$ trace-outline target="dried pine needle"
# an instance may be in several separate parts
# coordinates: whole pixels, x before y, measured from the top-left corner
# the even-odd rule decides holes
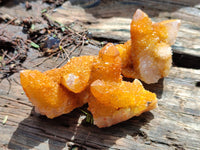
[[[31,42],[31,46],[37,49],[41,47],[37,44],[33,42]]]
[[[89,113],[79,108],[81,112],[83,112],[86,116],[86,122],[92,124],[93,124],[93,116]]]
[[[4,126],[6,124],[8,117],[8,115],[6,115],[3,120],[2,123]]]

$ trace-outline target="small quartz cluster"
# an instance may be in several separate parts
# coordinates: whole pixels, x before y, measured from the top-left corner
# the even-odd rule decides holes
[[[180,24],[180,20],[167,20],[160,22],[154,24],[148,16],[148,15],[139,9],[135,13],[132,20],[130,30],[131,36],[131,40],[130,40],[123,44],[116,45],[120,53],[122,60],[122,74],[126,77],[139,79],[143,81],[148,84],[158,82],[159,79],[168,76],[172,63],[172,54],[171,47],[175,42],[176,37],[179,29]]]

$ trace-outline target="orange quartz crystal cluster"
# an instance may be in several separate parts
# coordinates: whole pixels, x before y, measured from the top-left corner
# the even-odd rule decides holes
[[[157,107],[157,99],[155,94],[145,90],[138,78],[148,83],[157,82],[158,79],[167,75],[171,64],[171,54],[170,45],[174,43],[173,36],[177,35],[174,33],[168,33],[172,31],[172,26],[176,26],[176,20],[162,22],[153,24],[147,15],[140,10],[137,10],[133,17],[131,25],[131,40],[130,40],[123,44],[115,45],[109,43],[100,50],[98,56],[82,56],[72,58],[67,64],[60,68],[49,70],[43,73],[36,70],[25,70],[20,73],[21,84],[28,98],[41,114],[45,115],[49,118],[53,118],[68,113],[74,109],[88,103],[88,110],[93,114],[94,124],[101,128],[110,126],[129,119],[134,116],[137,116],[146,111],[152,110]],[[122,80],[122,74],[127,77],[132,77],[136,79],[132,82],[127,82]],[[150,72],[152,76],[157,76],[155,77],[145,77],[146,72]],[[144,76],[142,71],[145,71]]]
[[[167,76],[171,67],[172,61],[172,52],[170,46],[174,44],[179,28],[180,24],[180,20],[167,20],[160,22],[154,24],[148,16],[148,15],[139,9],[138,9],[133,16],[130,29],[131,36],[131,40],[130,40],[123,44],[116,45],[120,53],[122,60],[122,73],[125,77],[132,78],[136,78],[141,80],[148,84],[158,82],[159,79]]]

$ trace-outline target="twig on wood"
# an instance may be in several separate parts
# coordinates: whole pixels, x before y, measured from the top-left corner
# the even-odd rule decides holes
[[[57,68],[61,66],[68,58],[69,57],[64,57],[64,58],[58,65],[57,64],[55,68]]]
[[[18,18],[16,17],[14,18],[8,22],[2,27],[3,29],[10,24]]]
[[[12,62],[13,60],[16,64],[17,63],[15,59],[20,56],[20,53],[18,53],[18,54],[12,57],[10,57],[10,56],[6,54],[6,55],[10,60],[5,63],[6,65]]]
[[[65,58],[63,53],[61,53],[62,59],[64,59]]]
[[[2,71],[4,66],[5,65],[4,60],[5,56],[7,53],[7,51],[4,51],[2,48],[3,56],[2,54],[1,67]]]
[[[9,88],[7,92],[7,94],[9,94],[11,89],[11,82],[9,78],[7,78],[7,80],[9,83]]]
[[[76,49],[77,48],[81,45],[81,42],[75,46],[74,47],[69,53],[69,57]]]
[[[44,59],[40,62],[34,65],[33,67],[38,67],[39,66],[49,59],[56,54],[54,53]]]
[[[76,49],[77,48],[82,44],[80,43],[73,47],[73,49],[71,51],[67,50],[68,51],[70,52],[68,54],[66,51],[66,50],[65,48],[64,52],[66,56],[58,65],[57,64],[55,68],[57,68],[61,66],[65,61],[70,59],[70,56]]]
[[[65,49],[63,50],[68,60],[70,59],[69,56],[69,50]]]
[[[86,30],[79,32],[76,31],[69,26],[66,26],[61,23],[57,22],[51,18],[48,14],[43,14],[44,19],[48,21],[49,27],[46,33],[37,38],[37,42],[35,39],[35,38],[34,34],[32,40],[34,40],[35,43],[42,43],[39,45],[42,45],[40,50],[44,51],[43,56],[47,55],[49,57],[47,58],[46,58],[41,62],[33,66],[35,67],[40,65],[45,61],[50,58],[49,56],[53,55],[53,56],[57,55],[55,61],[57,61],[59,57],[63,57],[62,58],[61,62],[57,65],[54,67],[56,68],[60,67],[65,61],[70,59],[70,57],[75,50],[77,50],[78,47],[80,47],[80,51],[78,52],[77,52],[79,57],[80,56],[83,49],[84,43],[85,45],[85,40],[87,40],[86,35],[87,37],[87,32]],[[51,37],[50,41],[48,38],[50,38]],[[59,36],[59,40],[58,38]],[[38,40],[39,38],[39,42]]]
[[[22,65],[20,64],[26,59],[27,55],[27,48],[22,38],[18,37],[14,38],[16,39],[11,39],[11,37],[7,37],[6,35],[1,35],[7,38],[2,40],[5,48],[3,49],[1,49],[1,62],[0,68],[1,72],[3,75],[0,80],[2,81],[3,79],[7,78],[7,79],[10,84],[8,77],[14,73],[19,71]],[[9,93],[10,89],[8,92]]]
[[[80,48],[80,50],[78,56],[80,56],[83,49],[83,47],[85,43],[84,40],[85,42],[85,36],[83,36],[82,40],[82,44]]]
[[[59,52],[56,58],[55,61],[56,62],[60,56],[60,53]]]
[[[19,101],[15,99],[8,97],[0,95],[0,98],[8,100],[21,104],[31,107],[34,107],[32,105],[25,102]]]
[[[71,59],[69,57],[68,50],[66,49],[61,50],[64,52],[61,53],[62,55],[63,60],[54,68],[56,68],[60,67],[65,61]],[[64,54],[65,54],[65,55],[64,56]]]
[[[17,84],[21,86],[21,84],[14,78],[13,77],[13,81]]]

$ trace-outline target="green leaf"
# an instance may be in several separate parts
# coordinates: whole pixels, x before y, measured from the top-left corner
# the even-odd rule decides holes
[[[89,123],[90,122],[90,118],[88,114],[86,117],[86,122]]]
[[[92,125],[94,122],[94,120],[92,115],[90,122]]]
[[[40,12],[43,13],[47,12],[47,9],[44,9]]]
[[[31,30],[34,30],[35,29],[35,25],[33,23],[31,26]]]
[[[2,61],[3,57],[1,55],[0,58],[0,63]]]
[[[63,26],[65,25],[57,21],[54,22],[60,25],[59,26],[61,27],[62,32],[64,32],[67,27]]]
[[[6,124],[8,117],[8,115],[6,115],[3,120],[2,123],[4,126]]]
[[[65,27],[61,27],[62,32],[66,31],[65,30]]]
[[[89,114],[87,112],[79,108],[79,110],[85,114],[85,115]]]
[[[79,110],[82,111],[86,116],[86,122],[92,124],[93,124],[93,116],[89,113],[81,109]]]
[[[80,148],[76,146],[74,146],[74,148],[73,146],[71,150],[78,150]]]
[[[33,42],[31,42],[31,46],[37,49],[41,47],[37,44]]]
[[[64,24],[61,23],[57,21],[54,22],[58,24],[62,27],[64,27]]]

